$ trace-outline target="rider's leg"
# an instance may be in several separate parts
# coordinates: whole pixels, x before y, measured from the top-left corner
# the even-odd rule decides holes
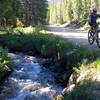
[[[97,24],[93,26],[94,28],[94,33],[97,33],[98,31],[98,24]]]
[[[90,29],[92,32],[96,31],[94,29],[94,27],[95,26],[91,25]]]

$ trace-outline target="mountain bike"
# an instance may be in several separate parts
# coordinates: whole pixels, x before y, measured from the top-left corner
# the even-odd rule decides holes
[[[98,47],[100,48],[100,33],[99,28],[95,29],[94,28],[90,28],[90,30],[88,32],[88,41],[91,46],[94,42],[95,40],[96,42]]]

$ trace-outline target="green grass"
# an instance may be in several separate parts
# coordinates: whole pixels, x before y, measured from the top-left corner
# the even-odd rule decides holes
[[[11,60],[8,56],[8,52],[5,50],[1,48],[0,49],[0,81],[2,81],[6,75],[7,75],[12,71],[13,67]]]
[[[92,67],[97,69],[100,70],[100,59],[98,59],[94,62],[93,62],[92,66],[91,64]]]
[[[86,75],[79,80],[81,81],[77,82],[76,80],[76,85],[71,92],[69,92],[65,94],[64,94],[63,98],[65,98],[60,100],[98,100],[100,99],[98,94],[97,94],[100,89],[100,83],[97,81],[93,81],[93,78],[98,75],[96,74],[100,72],[100,59],[96,59],[96,60],[90,63],[86,63],[88,62],[84,63],[84,62],[77,68],[78,67],[73,68],[75,73],[76,73],[79,78],[80,74],[81,76],[85,73]]]
[[[86,81],[88,80],[84,81],[85,82],[81,85],[76,85],[76,87],[69,93],[64,96],[64,99],[61,100],[95,100],[95,96],[92,90],[90,81]]]
[[[0,34],[8,34],[6,35],[11,34],[13,35],[14,34],[18,35],[23,34],[27,34],[40,33],[40,32],[44,34],[45,33],[49,32],[50,31],[46,28],[41,26],[42,27],[34,27],[31,26],[27,27],[18,27],[14,28],[10,27],[0,27]]]

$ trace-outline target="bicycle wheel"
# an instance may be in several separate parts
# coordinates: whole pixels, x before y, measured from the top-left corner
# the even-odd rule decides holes
[[[97,41],[97,45],[100,49],[100,32],[98,32],[97,34],[96,43]]]
[[[90,30],[89,29],[88,36],[88,41],[91,46],[93,44],[95,39],[94,36],[94,32],[93,32]]]

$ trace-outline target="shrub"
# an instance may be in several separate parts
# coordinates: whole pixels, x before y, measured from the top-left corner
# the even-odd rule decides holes
[[[100,70],[100,59],[97,59],[94,63],[93,61],[92,67],[97,69]]]
[[[13,68],[12,65],[11,60],[8,56],[7,51],[1,48],[0,49],[0,81],[10,72],[11,72]]]

